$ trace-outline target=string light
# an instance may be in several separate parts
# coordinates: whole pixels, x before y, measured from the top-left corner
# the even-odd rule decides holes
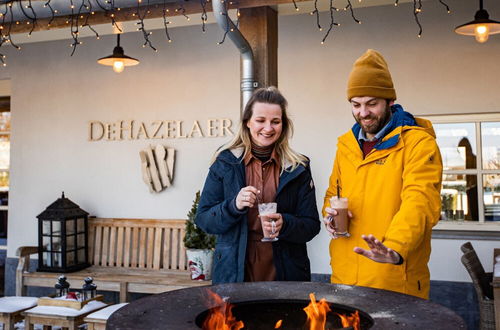
[[[28,36],[32,36],[31,35],[35,28],[37,20],[36,12],[34,10],[31,3],[31,0],[29,0],[28,5],[27,5],[23,7],[20,2],[19,8],[21,9],[21,10],[24,16],[32,22],[32,27],[29,33],[28,32]],[[31,10],[32,16],[31,16],[24,10],[25,8]],[[16,24],[20,24],[18,23],[16,22]],[[27,22],[28,24],[29,26],[29,22]]]
[[[221,15],[225,16],[226,22],[226,26],[222,40],[219,43],[218,41],[218,45],[220,45],[224,43],[227,35],[230,30],[230,25],[231,21],[229,17],[227,5],[228,4],[223,1],[225,0],[221,0],[221,3],[223,3],[225,8],[224,12],[220,12]]]
[[[153,45],[149,37],[151,33],[147,31],[144,24],[144,20],[146,17],[149,10],[150,5],[149,0],[147,0],[147,4],[145,8],[144,13],[145,14],[141,15],[141,8],[140,4],[141,0],[138,0],[137,9],[136,13],[140,21],[135,24],[139,25],[138,31],[142,31],[143,35],[144,41],[143,47],[147,47],[145,46],[147,45],[156,52],[157,50]]]
[[[414,14],[415,20],[419,28],[418,38],[420,38],[422,34],[422,26],[419,20],[418,15],[421,11],[422,5],[421,0],[413,0],[414,10]]]
[[[185,14],[186,10],[183,5],[182,3],[181,3],[179,8],[175,10],[175,12],[179,12],[180,11],[182,16],[183,15],[186,19],[187,21],[191,21],[190,20],[189,16],[188,16]]]
[[[318,0],[315,0],[314,3],[314,11],[309,14],[314,15],[316,15],[316,23],[319,30],[320,31],[322,31],[322,28],[320,24],[320,20],[319,11],[317,6],[318,2]]]
[[[12,18],[13,17],[12,3],[6,3],[5,6],[5,11],[3,12],[1,26],[5,28],[5,21],[8,13],[12,19],[8,22],[8,26],[7,31],[4,35],[3,30],[4,30],[2,27],[2,34],[0,40],[0,47],[5,43],[9,44],[13,47],[19,50],[22,48],[15,44],[11,37],[11,32],[14,22]]]
[[[100,37],[98,33],[88,22],[89,19],[91,15],[94,15],[94,11],[92,11],[92,4],[90,0],[86,0],[88,1],[88,3],[85,8],[89,11],[86,16],[85,22],[81,25],[82,28],[87,27],[93,32],[98,40],[100,39]]]
[[[75,53],[77,46],[83,43],[79,41],[80,29],[87,28],[93,32],[97,40],[101,38],[98,33],[89,23],[89,17],[96,14],[95,5],[104,16],[108,18],[114,26],[117,13],[123,8],[115,6],[115,0],[70,0],[69,8],[71,9],[71,14],[67,15],[64,22],[69,25],[71,35],[73,39],[71,56]],[[17,29],[14,25],[30,26],[29,37],[41,21],[32,5],[32,0],[6,0],[0,7],[0,29],[2,33],[0,37],[0,47],[4,44],[9,44],[16,49],[21,50],[12,40],[11,31]],[[153,51],[158,51],[153,45],[150,37],[152,33],[146,30],[145,20],[153,11],[149,0],[137,0],[135,12],[128,14],[137,20],[137,30],[142,32],[144,40],[143,47],[149,46]],[[186,20],[190,20],[184,5],[188,0],[177,0],[175,9],[167,8],[169,0],[163,0],[162,14],[165,32],[168,43],[172,42],[168,28],[169,22],[167,16],[171,9],[180,15],[184,16]],[[236,6],[236,29],[239,25],[240,13],[237,1],[216,0],[225,5],[225,12],[220,14],[225,16],[226,24],[224,34],[219,44],[223,44],[228,33],[234,31],[235,27],[229,17],[228,10],[229,6]],[[333,6],[333,0],[329,0],[330,6],[329,10],[330,16],[329,27],[321,41],[323,45],[335,26],[340,26],[334,19],[334,12],[341,10]],[[419,29],[418,38],[422,36],[422,26],[418,16],[422,11],[422,0],[413,0],[413,14]],[[199,0],[201,15],[202,32],[206,33],[206,24],[208,20],[207,9],[210,0]],[[47,17],[48,21],[47,26],[50,27],[57,16],[58,10],[53,8],[51,0],[44,0],[43,8],[49,8],[50,17],[44,13],[41,17]],[[310,14],[316,16],[316,25],[319,30],[324,31],[320,22],[320,13],[318,7],[318,0],[314,0],[314,9]],[[347,5],[342,9],[345,11],[349,10],[351,17],[357,23],[361,25],[361,21],[356,18],[351,0],[347,0]],[[24,20],[14,19],[13,9],[14,5],[18,7],[16,13],[21,13],[25,18]],[[448,13],[452,13],[449,7],[443,0],[438,0],[446,9]],[[295,10],[300,11],[296,0],[292,0]],[[0,52],[0,64],[4,64],[4,58]],[[394,6],[398,6],[400,0],[394,0]],[[158,3],[153,6],[159,8]]]
[[[326,33],[321,42],[321,44],[324,44],[325,41],[329,35],[331,31],[334,26],[338,26],[339,24],[334,21],[334,16],[333,14],[336,9],[333,5],[333,0],[330,0],[330,9],[329,7],[330,15],[330,23],[329,28]]]
[[[446,9],[448,14],[452,13],[451,12],[451,11],[448,5],[441,0],[439,0],[440,3],[444,6],[445,6]]]
[[[346,0],[348,1],[348,5],[343,9],[345,10],[350,9],[351,16],[354,21],[359,24],[361,24],[361,21],[359,20],[355,17],[353,7],[350,0]]]
[[[169,11],[170,10],[166,9],[166,0],[163,0],[163,8],[162,13],[165,30],[166,36],[169,43],[173,42],[172,41],[169,34],[168,28],[168,24],[170,24],[170,23],[167,18],[167,14]]]

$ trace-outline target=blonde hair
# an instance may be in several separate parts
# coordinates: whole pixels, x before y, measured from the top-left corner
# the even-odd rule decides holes
[[[282,131],[280,136],[275,143],[275,150],[281,164],[281,172],[287,170],[286,166],[291,164],[290,172],[294,170],[300,165],[306,166],[307,158],[299,153],[295,152],[289,145],[289,140],[293,135],[293,126],[292,122],[287,115],[287,111],[288,102],[276,87],[272,86],[265,88],[260,88],[254,91],[250,99],[246,105],[240,122],[238,131],[234,138],[228,143],[216,151],[212,159],[212,164],[220,153],[227,149],[244,148],[243,158],[251,152],[251,138],[250,131],[247,125],[253,114],[253,105],[258,102],[279,105],[282,111]]]

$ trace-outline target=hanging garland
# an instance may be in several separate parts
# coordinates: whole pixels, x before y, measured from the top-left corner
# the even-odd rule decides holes
[[[120,0],[69,0],[70,14],[66,16],[58,16],[58,10],[54,8],[52,0],[46,0],[43,7],[46,12],[42,15],[36,11],[31,0],[0,0],[0,47],[5,44],[9,44],[18,50],[22,49],[12,40],[12,34],[16,33],[16,28],[23,24],[30,25],[29,36],[37,29],[42,30],[45,23],[48,29],[53,26],[54,21],[63,17],[67,17],[65,23],[69,28],[72,39],[71,48],[72,46],[71,56],[75,53],[77,46],[83,44],[79,39],[80,29],[88,29],[95,35],[96,39],[101,39],[98,33],[91,24],[92,16],[101,15],[108,19],[112,25],[121,31],[117,23],[117,16],[124,11],[132,11],[131,16],[137,20],[137,30],[141,32],[144,40],[143,47],[149,46],[152,50],[157,51],[150,38],[152,33],[146,29],[145,20],[149,18],[155,18],[159,16],[150,17],[152,6],[149,0],[137,0],[136,8],[123,8],[115,6]],[[181,15],[190,20],[185,5],[193,5],[193,1],[185,0],[178,0],[175,4],[162,0],[161,16],[163,21],[167,43],[172,41],[168,28],[169,23],[167,15],[171,13],[168,7],[175,5],[174,15]],[[321,41],[323,45],[334,28],[341,25],[335,21],[334,13],[342,10],[349,11],[354,22],[361,24],[361,21],[356,18],[351,0],[347,0],[347,5],[340,9],[334,6],[334,0],[329,0],[329,26]],[[199,8],[196,12],[201,12],[201,27],[203,34],[206,30],[207,14],[207,6],[211,0],[203,0],[199,0]],[[418,29],[418,37],[422,36],[422,26],[419,20],[419,15],[422,11],[422,0],[413,0],[413,13]],[[239,7],[239,1],[219,0],[212,0],[224,3],[227,9],[237,9],[237,28],[240,16]],[[310,14],[315,16],[319,31],[323,31],[320,21],[320,12],[318,8],[318,0],[314,0],[314,9]],[[234,29],[227,24],[221,41],[217,44],[222,44],[226,39],[227,34]],[[14,6],[23,18],[22,22],[14,16],[13,8]],[[0,63],[6,67],[6,56],[0,52]],[[450,7],[442,0],[438,0],[450,14]],[[292,0],[295,11],[300,10],[296,0]],[[224,14],[229,23],[231,19],[226,10]],[[154,5],[155,10],[160,7],[157,0]],[[394,5],[398,6],[400,0],[395,0]],[[57,26],[63,25],[58,21]]]

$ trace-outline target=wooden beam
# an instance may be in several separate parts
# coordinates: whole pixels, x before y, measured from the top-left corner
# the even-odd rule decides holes
[[[89,16],[88,24],[92,25],[105,24],[111,23],[111,14],[116,21],[137,21],[137,7],[130,7],[106,13],[102,11],[95,11],[94,14]],[[182,7],[177,3],[166,3],[165,9],[168,17],[193,14],[202,13],[202,8],[199,1],[185,1],[182,3],[184,11],[178,10]],[[33,31],[43,31],[70,27],[72,15],[62,15],[55,17],[53,21],[49,24],[51,18],[46,18],[38,19]],[[267,6],[273,6],[281,4],[292,3],[294,0],[241,0],[237,1],[232,1],[229,5],[229,9],[239,9]],[[2,26],[0,26],[4,34],[10,32],[11,34],[24,33],[28,33],[33,29],[32,21],[25,19],[11,24],[7,22]],[[144,19],[153,19],[163,17],[163,3],[148,6],[144,5],[140,6],[141,17],[147,9],[148,11]],[[78,24],[81,25],[85,21],[88,14],[82,14],[79,18]],[[207,2],[206,12],[212,12],[212,7],[211,2]],[[296,3],[310,1],[311,0],[295,0]]]
[[[254,75],[259,87],[278,86],[278,62],[277,58],[278,52],[278,16],[276,11],[269,7],[261,7],[249,8],[240,10],[240,31],[251,46],[254,56]]]

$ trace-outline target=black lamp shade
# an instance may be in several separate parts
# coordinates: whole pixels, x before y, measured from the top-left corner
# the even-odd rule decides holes
[[[88,259],[88,213],[80,208],[77,204],[66,198],[63,192],[62,196],[49,206],[38,217],[38,271],[43,271],[65,273],[80,270],[90,266]]]
[[[489,34],[496,34],[500,33],[500,22],[493,20],[489,19],[489,15],[486,10],[481,9],[476,12],[474,20],[467,23],[461,25],[455,28],[455,32],[459,34],[466,35],[475,35],[475,27],[478,25],[484,25],[488,26],[489,30]]]
[[[500,33],[500,22],[489,19],[489,15],[487,11],[483,7],[483,0],[479,0],[479,9],[476,13],[473,21],[463,24],[455,28],[455,32],[462,35],[475,36],[477,42],[482,43],[486,42],[490,35]]]
[[[125,67],[126,66],[131,66],[139,64],[139,60],[136,59],[128,56],[124,54],[124,51],[122,47],[118,46],[116,46],[113,51],[113,54],[102,58],[98,59],[98,63],[103,65],[112,66],[115,61],[119,60],[123,62]]]
[[[113,67],[116,72],[120,72],[124,69],[122,68],[128,66],[133,66],[139,64],[139,60],[131,57],[124,54],[124,50],[120,45],[120,34],[117,34],[117,46],[113,50],[113,54],[99,59],[97,61],[98,64],[109,66],[113,66]],[[116,62],[120,63],[119,68],[115,68],[115,64]]]

